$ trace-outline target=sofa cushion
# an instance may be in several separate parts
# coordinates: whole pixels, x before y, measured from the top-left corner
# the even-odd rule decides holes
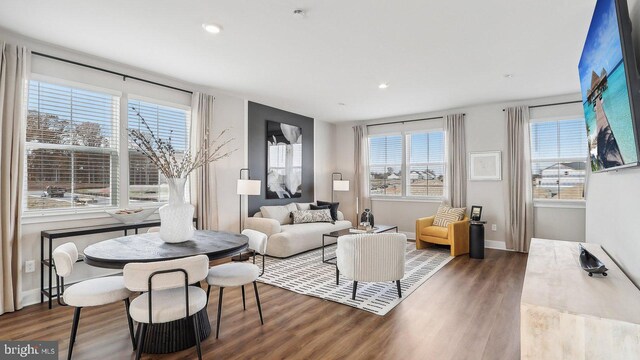
[[[335,203],[323,201],[318,200],[317,203],[318,206],[324,206],[329,205],[330,207],[331,216],[334,221],[338,220],[338,216],[337,213],[339,205],[339,202],[335,202]]]
[[[330,210],[328,209],[312,210],[299,210],[291,212],[293,219],[293,223],[296,224],[306,223],[323,222],[334,222],[330,214]]]
[[[261,213],[264,218],[268,218],[273,219],[279,221],[281,225],[289,224],[293,223],[292,222],[290,215],[292,211],[297,211],[297,206],[293,203],[288,204],[280,206],[264,206],[260,207]]]
[[[315,205],[315,203],[311,202],[313,203],[295,203],[297,210],[310,210],[310,205]]]
[[[448,238],[448,228],[446,227],[434,226],[427,226],[422,229],[421,234],[421,235],[428,236],[436,237],[446,239]]]
[[[331,232],[350,228],[353,225],[348,221],[336,221],[335,224],[327,223],[309,223],[286,225],[282,225],[282,229],[280,233],[274,234],[269,237],[267,245],[267,255],[277,257],[288,257],[306,251],[320,247],[322,244],[322,235]],[[333,237],[325,237],[325,244],[327,245],[335,243],[337,239]]]
[[[449,223],[457,222],[463,219],[465,215],[466,208],[453,208],[445,204],[441,204],[439,207],[434,219],[433,224],[434,226],[447,227]]]

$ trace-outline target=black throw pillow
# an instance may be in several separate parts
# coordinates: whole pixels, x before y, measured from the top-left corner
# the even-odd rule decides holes
[[[334,221],[337,221],[338,219],[337,211],[338,211],[339,202],[331,203],[332,202],[321,201],[317,201],[317,205],[320,206],[330,206],[330,210],[331,216]]]
[[[324,205],[320,206],[313,204],[308,205],[310,206],[309,210],[322,210],[329,209],[330,211],[331,206],[329,205]]]

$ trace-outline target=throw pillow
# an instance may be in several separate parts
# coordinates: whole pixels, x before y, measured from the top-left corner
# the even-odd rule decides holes
[[[280,222],[281,225],[291,224],[292,222],[290,217],[291,211],[297,211],[296,205],[292,203],[280,206],[264,206],[260,207],[261,212],[263,217],[266,218],[274,219]]]
[[[298,210],[292,212],[293,222],[295,224],[305,223],[324,222],[329,222],[334,223],[331,217],[329,209],[323,209],[321,210]]]
[[[331,216],[334,221],[337,221],[338,219],[337,211],[338,211],[339,202],[331,203],[332,202],[321,201],[317,201],[317,205],[320,206],[324,206],[329,205],[330,207],[330,212]]]
[[[327,209],[330,210],[331,206],[329,205],[325,205],[319,206],[314,204],[310,204],[308,210],[323,210]]]
[[[445,204],[441,204],[439,207],[434,219],[433,226],[447,227],[449,223],[451,223],[462,220],[465,217],[466,207],[462,208],[453,208]]]
[[[297,210],[310,210],[310,205],[312,204],[316,205],[313,203],[295,203]]]

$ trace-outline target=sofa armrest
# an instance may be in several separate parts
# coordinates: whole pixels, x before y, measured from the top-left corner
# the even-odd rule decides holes
[[[337,214],[337,220],[340,221],[345,220],[344,214],[340,211],[338,209]]]
[[[274,234],[281,233],[281,225],[278,221],[274,219],[254,217],[248,217],[245,222],[245,228],[261,232],[265,234],[269,237]]]

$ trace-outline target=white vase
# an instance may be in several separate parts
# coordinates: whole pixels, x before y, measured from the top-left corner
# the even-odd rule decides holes
[[[187,178],[169,178],[167,181],[169,188],[169,203],[160,207],[159,211],[161,223],[160,232],[160,236],[162,240],[168,243],[177,243],[184,242],[193,238],[194,234],[193,220],[194,206],[185,201],[185,187]]]

